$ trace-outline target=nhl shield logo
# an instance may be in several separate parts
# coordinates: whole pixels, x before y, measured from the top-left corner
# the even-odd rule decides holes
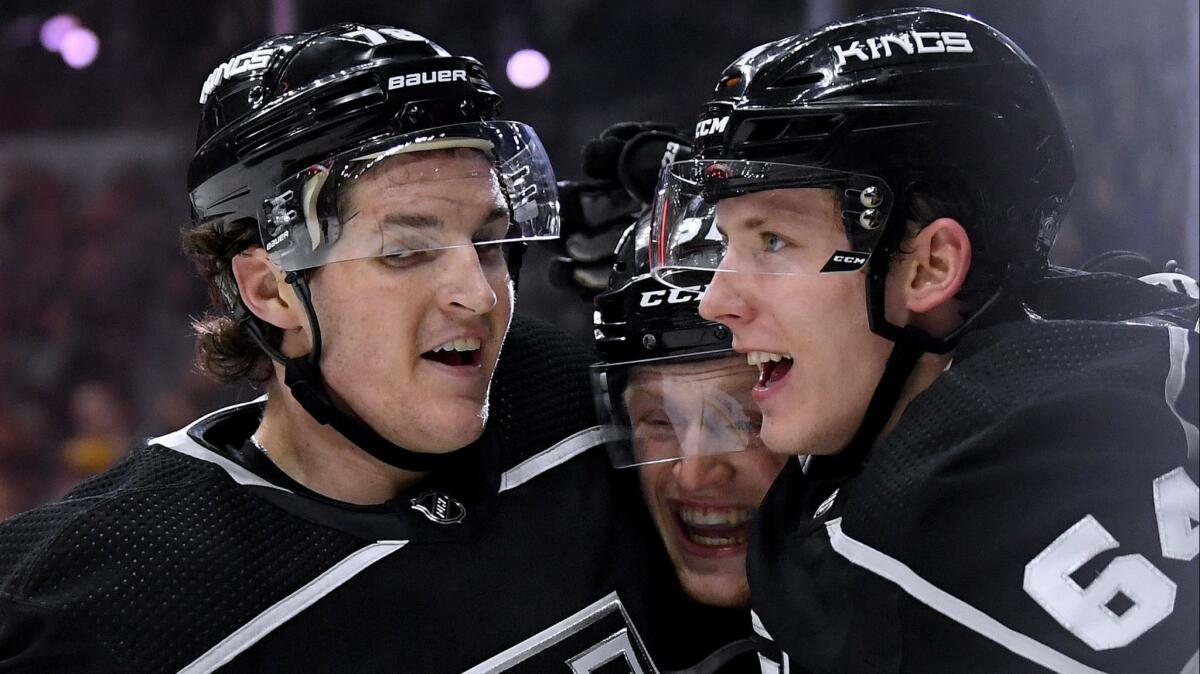
[[[423,514],[430,520],[439,524],[453,524],[461,522],[465,517],[465,508],[461,502],[445,494],[433,491],[429,491],[411,499],[411,508]]]

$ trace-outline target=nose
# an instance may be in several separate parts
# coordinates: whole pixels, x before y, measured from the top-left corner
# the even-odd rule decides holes
[[[446,261],[444,268],[440,293],[440,298],[442,306],[453,312],[477,315],[485,314],[495,308],[498,302],[497,294],[492,284],[494,274],[489,275],[489,271],[480,260],[476,247],[468,245],[443,251]]]
[[[723,455],[710,455],[708,456],[688,456],[675,462],[673,468],[674,479],[684,491],[693,492],[715,487],[728,483],[733,477],[735,472],[732,466]]]
[[[747,321],[752,317],[750,305],[746,302],[739,286],[738,273],[717,271],[706,290],[699,306],[699,314],[705,319],[719,322],[732,328],[734,323]]]

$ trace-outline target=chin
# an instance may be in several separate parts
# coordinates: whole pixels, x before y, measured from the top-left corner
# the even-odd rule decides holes
[[[740,577],[732,577],[721,574],[695,574],[684,571],[681,575],[681,584],[690,598],[702,604],[723,608],[748,608],[750,604],[750,593],[743,573]]]

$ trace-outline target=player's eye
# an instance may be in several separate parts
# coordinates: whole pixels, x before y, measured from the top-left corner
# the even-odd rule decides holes
[[[408,268],[419,264],[427,259],[431,253],[431,251],[407,250],[397,252],[377,258],[386,266],[393,268]]]
[[[764,252],[773,253],[778,252],[788,245],[787,241],[775,233],[767,232],[762,234],[762,244]]]

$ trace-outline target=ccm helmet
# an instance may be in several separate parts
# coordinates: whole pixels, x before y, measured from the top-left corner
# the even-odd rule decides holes
[[[694,161],[673,163],[664,172],[655,206],[651,250],[654,273],[671,285],[688,285],[696,273],[715,271],[787,274],[866,272],[866,300],[871,330],[895,342],[894,352],[853,444],[868,447],[894,407],[900,389],[922,352],[945,352],[1001,298],[1019,301],[1026,284],[1042,275],[1074,182],[1071,146],[1052,95],[1039,70],[1015,43],[991,27],[970,17],[934,9],[916,8],[868,14],[754,48],[725,68],[695,128]],[[907,231],[942,215],[959,219],[972,241],[972,267],[967,283],[975,296],[973,314],[950,335],[938,339],[914,327],[889,324],[884,314],[885,283],[891,256],[898,252]],[[778,256],[730,255],[716,227],[716,205],[722,199],[765,190],[806,187],[830,189],[848,241],[848,250],[817,251],[804,269]]]
[[[667,286],[650,273],[648,250],[650,223],[645,216],[625,231],[616,251],[617,259],[606,291],[595,298],[595,344],[603,360],[592,367],[592,380],[599,420],[607,430],[606,445],[613,463],[618,468],[751,449],[763,449],[758,436],[762,416],[749,394],[759,371],[731,349],[731,334],[725,326],[701,318],[697,308],[707,285],[703,281],[688,287]]]
[[[202,110],[196,149],[188,171],[189,196],[195,221],[223,227],[254,226],[271,261],[282,269],[304,305],[314,331],[312,352],[290,359],[267,341],[262,325],[243,306],[236,288],[221,288],[226,305],[265,352],[285,366],[285,382],[306,411],[382,461],[407,470],[428,470],[452,460],[452,455],[414,452],[395,446],[353,415],[336,408],[320,371],[321,333],[307,281],[313,269],[337,261],[443,249],[456,246],[510,244],[558,236],[558,210],[554,177],[542,145],[532,129],[520,123],[495,120],[501,101],[478,60],[454,55],[421,35],[393,27],[339,24],[311,32],[276,36],[245,48],[208,75],[200,94]],[[348,208],[348,191],[375,167],[406,154],[443,150],[465,151],[477,160],[456,172],[446,168],[414,169],[404,178],[408,182],[471,178],[502,196],[508,215],[506,231],[489,234],[487,241],[458,242],[439,231],[399,232],[403,224],[367,221],[365,216]]]

